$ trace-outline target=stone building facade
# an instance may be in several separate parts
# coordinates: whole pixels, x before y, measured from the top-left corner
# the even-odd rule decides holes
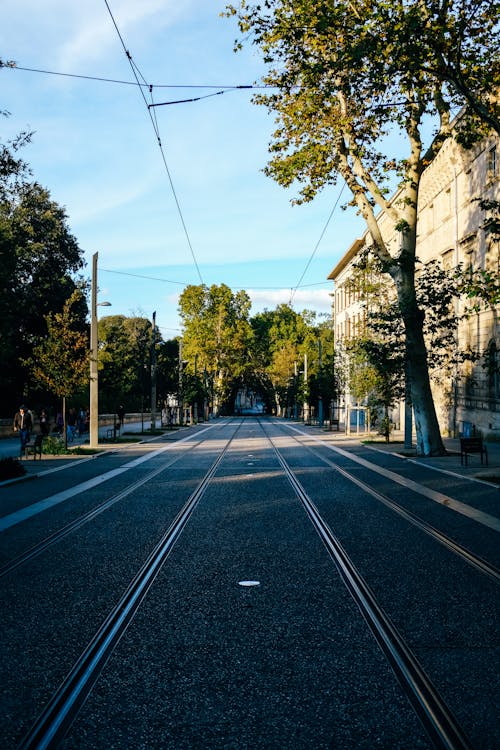
[[[452,139],[448,139],[422,176],[420,188],[417,245],[417,258],[425,264],[436,259],[446,268],[453,268],[461,264],[466,269],[483,269],[498,285],[500,278],[499,238],[484,225],[489,214],[480,205],[480,200],[500,201],[500,138],[492,135],[470,150],[464,150]],[[462,365],[451,377],[432,384],[438,418],[443,435],[481,434],[485,437],[500,439],[500,328],[498,320],[500,305],[460,298],[456,303],[459,315],[468,310],[468,316],[460,322],[456,337],[456,345],[460,350],[473,349],[484,354],[479,361]],[[349,282],[361,251],[372,243],[367,231],[363,237],[355,240],[328,276],[334,283],[333,308],[335,327],[336,349],[342,356],[345,341],[355,337],[363,328],[365,302],[358,293],[353,292]],[[390,252],[397,252],[399,239],[390,218],[382,211],[377,220]],[[355,407],[347,384],[339,402],[340,410]],[[397,427],[402,426],[403,412],[401,407],[395,410],[393,421]]]

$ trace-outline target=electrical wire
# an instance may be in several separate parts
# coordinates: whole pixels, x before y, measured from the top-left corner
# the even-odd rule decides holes
[[[239,90],[262,90],[270,88],[277,88],[273,86],[252,84],[157,84],[141,83],[137,81],[131,81],[83,74],[69,73],[22,66],[15,64],[9,65],[0,61],[0,68],[30,72],[41,74],[72,78],[122,85],[125,85],[149,89],[151,85],[156,89],[223,89],[224,91]]]
[[[152,276],[103,268],[99,268],[99,272],[121,275],[153,281],[186,287],[190,285],[189,282],[178,281]],[[258,286],[250,285],[250,290],[264,290],[275,291],[287,288],[286,285],[276,286]],[[303,288],[315,286],[330,285],[330,281],[322,281],[307,284],[299,285],[295,288]],[[246,290],[248,287],[226,285],[232,290]]]
[[[166,283],[177,285],[185,287],[189,285],[187,282],[176,281],[168,279],[163,279],[163,278],[137,274],[128,272],[120,271],[109,269],[100,268],[99,271],[114,274],[123,275],[135,278],[139,278]]]
[[[155,111],[151,109],[144,93],[144,85],[140,85],[139,76],[142,78],[143,84],[147,85],[146,80],[133,60],[131,54],[127,49],[108,2],[108,0],[104,0],[106,6],[114,26],[130,65],[132,71],[138,85],[154,130],[168,179],[185,235],[197,273],[201,283],[203,284],[203,279],[201,273],[187,228],[168,165],[160,136],[158,125],[156,118]],[[153,92],[153,86],[149,85],[148,89],[152,100]]]
[[[301,285],[301,283],[316,253],[338,204],[344,190],[346,183],[344,183],[336,200],[327,220],[314,249],[296,286],[291,290],[291,294],[289,302],[289,306],[292,306],[294,297],[296,292]]]

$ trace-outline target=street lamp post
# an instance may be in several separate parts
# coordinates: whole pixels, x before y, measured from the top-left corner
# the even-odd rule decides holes
[[[98,448],[98,344],[97,297],[97,272],[98,252],[93,254],[92,263],[91,298],[90,353],[90,415],[89,434],[90,448]],[[110,302],[101,302],[100,306],[110,306]]]

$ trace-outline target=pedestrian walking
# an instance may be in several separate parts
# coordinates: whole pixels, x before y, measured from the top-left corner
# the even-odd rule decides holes
[[[78,432],[79,436],[83,436],[85,432],[86,413],[83,407],[82,406],[79,410],[78,415]]]
[[[40,431],[43,436],[48,436],[50,431],[49,416],[47,410],[42,407],[39,418],[40,427]]]
[[[24,405],[19,407],[19,411],[15,413],[13,425],[14,432],[19,432],[20,440],[20,457],[22,458],[25,452],[25,447],[30,438],[33,425],[31,416]]]
[[[77,425],[77,414],[75,408],[70,408],[67,419],[67,438],[69,442],[73,442],[76,433]]]

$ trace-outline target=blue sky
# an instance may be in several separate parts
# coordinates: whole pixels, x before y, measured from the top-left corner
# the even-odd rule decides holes
[[[253,105],[249,90],[231,91],[195,102],[155,108],[157,123],[169,171],[187,231],[187,239],[146,106],[137,87],[4,68],[0,72],[1,107],[12,114],[1,122],[3,140],[25,129],[36,131],[31,145],[23,152],[36,178],[67,211],[69,225],[88,261],[86,272],[90,275],[92,253],[99,251],[99,298],[113,303],[107,313],[151,316],[154,309],[164,338],[175,336],[179,326],[177,297],[187,283],[226,284],[235,289],[245,288],[251,296],[254,312],[288,301],[310,261],[300,288],[293,293],[294,308],[329,312],[331,285],[325,277],[365,226],[353,209],[341,210],[343,195],[320,242],[329,216],[338,199],[341,184],[324,191],[311,205],[291,206],[293,192],[284,190],[262,174],[274,121],[264,108]],[[235,55],[232,44],[238,33],[234,19],[221,18],[225,0],[108,0],[125,45],[146,82],[152,84],[155,103],[204,96],[224,87],[257,83],[264,70],[258,52],[250,46]],[[0,58],[15,61],[19,67],[131,81],[135,80],[104,0],[69,3],[65,0],[3,0],[0,34]]]

